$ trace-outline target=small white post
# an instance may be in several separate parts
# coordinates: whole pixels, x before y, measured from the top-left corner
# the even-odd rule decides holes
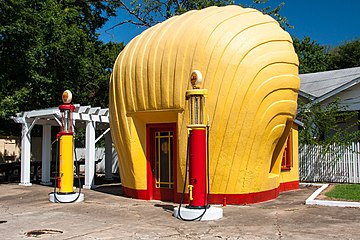
[[[42,142],[42,175],[41,184],[46,185],[51,185],[50,179],[51,165],[51,125],[43,125]]]
[[[83,187],[83,188],[90,189],[95,186],[94,185],[95,165],[95,122],[89,121],[86,123],[86,127],[85,152],[85,183]]]
[[[31,124],[23,120],[22,126],[22,130],[21,149],[21,172],[20,181],[19,185],[24,186],[31,186],[30,179],[30,167],[31,167],[30,163],[31,151],[31,144],[30,139],[31,141],[31,134],[30,136],[31,129],[29,129],[30,125]]]
[[[113,180],[112,175],[112,154],[112,140],[110,131],[108,131],[105,136],[105,180]]]

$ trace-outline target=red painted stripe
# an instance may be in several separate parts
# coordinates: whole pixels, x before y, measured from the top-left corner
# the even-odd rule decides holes
[[[279,187],[271,190],[253,193],[243,194],[211,194],[210,199],[211,204],[224,204],[224,198],[226,198],[226,203],[236,205],[249,204],[262,202],[270,200],[277,198],[280,192],[294,190],[299,188],[299,181],[294,181],[290,182],[281,183]],[[128,197],[146,200],[150,200],[147,190],[137,190],[125,187],[123,187],[124,194]],[[175,202],[178,203],[181,201],[182,195],[181,193],[177,193],[175,197]],[[188,204],[188,194],[185,194],[184,199],[184,204]]]
[[[289,182],[281,183],[279,187],[281,193],[282,192],[293,190],[299,189],[299,181],[291,181],[293,182]]]
[[[146,200],[150,200],[149,194],[147,190],[138,190],[130,188],[129,188],[122,186],[122,189],[125,196],[127,197],[139,199]]]

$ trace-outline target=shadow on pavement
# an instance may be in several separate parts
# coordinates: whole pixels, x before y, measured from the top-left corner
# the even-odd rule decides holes
[[[111,180],[107,180],[103,177],[96,176],[95,181],[96,188],[92,189],[95,191],[99,192],[113,195],[118,196],[124,196],[124,192],[123,194],[121,183],[119,178],[113,176],[113,179]]]
[[[157,204],[159,203],[153,205],[156,207],[160,207],[164,209],[163,210],[167,212],[171,212],[172,213],[175,207],[174,205],[168,204]]]

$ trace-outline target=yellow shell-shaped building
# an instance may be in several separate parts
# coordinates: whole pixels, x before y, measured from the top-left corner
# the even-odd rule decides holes
[[[283,156],[289,133],[293,125],[297,108],[297,98],[300,82],[298,75],[298,59],[293,47],[291,36],[282,29],[274,19],[254,9],[235,6],[211,7],[197,11],[190,11],[182,15],[171,18],[166,21],[148,29],[131,41],[119,55],[115,63],[110,83],[110,120],[112,137],[118,154],[120,174],[125,194],[134,198],[179,201],[183,187],[185,172],[189,111],[185,96],[185,91],[191,88],[190,75],[193,70],[200,70],[204,79],[200,86],[208,91],[206,106],[211,125],[209,143],[211,202],[222,202],[226,196],[227,203],[241,204],[262,201],[275,198],[281,190],[297,188],[298,184],[297,130],[291,131],[291,163],[284,169]],[[167,161],[163,164],[161,158]]]

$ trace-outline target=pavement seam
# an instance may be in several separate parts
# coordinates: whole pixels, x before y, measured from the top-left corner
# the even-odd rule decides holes
[[[105,231],[110,230],[114,228],[116,228],[122,225],[116,225],[114,226],[113,226],[101,229],[95,231],[91,231],[83,234],[76,235],[66,238],[62,239],[65,240],[75,239],[81,237],[82,237],[96,233],[100,233]]]
[[[10,214],[8,215],[14,216],[15,214],[14,215],[11,211],[10,213],[10,209],[9,211],[10,208],[2,204],[0,204],[0,208],[3,208],[5,213]]]
[[[277,229],[277,231],[278,239],[279,239],[281,240],[283,236],[282,237],[282,233],[279,221],[278,210],[277,210],[275,214],[276,218],[275,219],[275,225]]]

